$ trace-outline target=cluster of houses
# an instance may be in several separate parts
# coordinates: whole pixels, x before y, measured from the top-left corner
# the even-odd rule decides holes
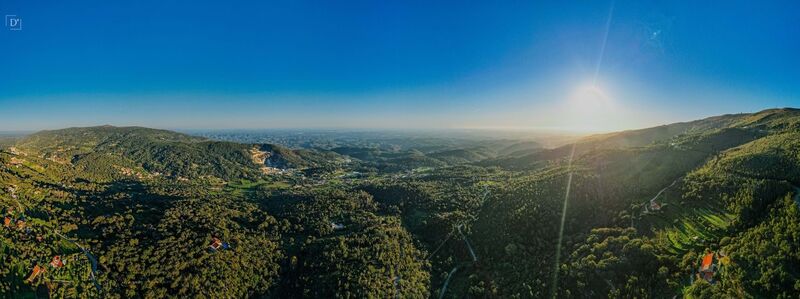
[[[31,283],[35,281],[40,275],[47,272],[47,266],[39,266],[37,263],[33,268],[30,275],[26,280],[27,283]],[[57,269],[65,266],[64,262],[59,255],[54,256],[49,264],[50,269]]]
[[[17,211],[12,207],[8,207],[3,218],[3,227],[6,229],[15,229],[19,231],[23,231],[27,234],[31,234],[31,228],[27,224],[26,218],[22,211]],[[26,280],[27,283],[32,283],[41,275],[47,271],[47,266],[41,266],[36,263],[30,273],[30,274]],[[65,263],[59,255],[55,255],[48,264],[50,269],[57,269],[65,266]],[[14,200],[18,200],[18,196],[16,193],[16,189],[14,186],[10,186],[6,189]],[[39,234],[36,238],[37,242],[41,242],[45,239]]]
[[[4,228],[11,229],[17,228],[15,229],[22,231],[29,231],[29,229],[26,225],[26,220],[24,215],[17,213],[12,207],[6,208],[6,213],[3,219],[3,224]]]
[[[24,230],[30,231],[28,227],[27,229],[25,216],[20,212],[15,211],[14,207],[8,207],[4,216],[3,221],[3,228],[12,228],[16,227],[16,229],[21,231]],[[16,193],[16,188],[13,186],[9,186],[7,189],[9,194],[14,200],[18,200],[18,196]]]

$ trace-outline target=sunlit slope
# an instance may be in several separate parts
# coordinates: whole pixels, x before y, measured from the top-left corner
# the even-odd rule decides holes
[[[43,132],[19,141],[16,147],[0,150],[0,203],[24,214],[31,232],[4,227],[1,236],[1,289],[13,296],[30,296],[44,288],[56,296],[97,295],[88,258],[75,250],[77,244],[87,248],[100,265],[96,280],[109,298],[144,296],[157,297],[429,297],[552,297],[578,298],[595,297],[681,297],[768,298],[791,297],[800,292],[798,188],[800,184],[800,131],[798,109],[774,109],[755,113],[712,118],[695,124],[594,136],[579,142],[572,162],[568,161],[570,146],[545,151],[525,141],[451,149],[446,141],[438,150],[390,150],[361,147],[335,149],[343,154],[314,150],[295,150],[273,145],[222,143],[171,132],[139,128],[82,128]],[[699,258],[708,251],[721,252],[730,257],[711,285],[695,277]],[[67,258],[67,267],[50,270],[33,282],[24,282],[34,264],[45,266],[56,254]],[[520,157],[524,151],[540,153],[501,167],[482,167],[473,161],[493,161],[493,156]],[[219,251],[208,250],[215,237],[231,246]],[[311,174],[316,168],[332,170],[317,177]],[[287,171],[265,173],[266,165]],[[561,255],[556,256],[557,240],[562,237]],[[558,234],[563,215],[564,231]]]
[[[128,176],[146,177],[163,176],[187,179],[202,177],[213,177],[225,180],[240,178],[255,178],[262,175],[264,166],[281,169],[314,167],[336,163],[338,159],[334,153],[321,153],[309,150],[292,150],[276,145],[254,145],[229,142],[214,141],[169,131],[137,127],[121,127],[104,126],[100,127],[78,128],[38,132],[16,142],[16,148],[23,153],[39,156],[54,162],[74,166],[91,179],[115,180]],[[259,163],[254,157],[254,150],[266,153],[265,161]]]
[[[28,230],[0,227],[0,273],[5,273],[0,281],[0,297],[25,298],[40,293],[60,297],[116,298],[155,297],[255,298],[312,296],[325,297],[347,294],[352,297],[392,297],[399,293],[421,298],[428,295],[429,281],[427,261],[397,217],[381,211],[370,195],[341,186],[296,188],[292,191],[256,188],[247,192],[235,192],[203,179],[181,180],[163,176],[142,180],[127,178],[108,182],[79,175],[88,170],[75,165],[24,153],[20,149],[15,153],[0,150],[0,206],[4,214],[25,220]],[[77,245],[63,246],[64,239],[82,245],[96,261],[97,276],[90,276],[91,264],[86,254],[74,250]],[[61,268],[49,268],[48,263],[57,255],[64,258],[67,265]],[[209,250],[214,237],[228,244],[223,250]],[[36,265],[48,269],[26,283]],[[282,175],[270,177],[285,185],[292,182]],[[332,221],[342,225],[340,229],[331,228]],[[7,208],[14,208],[14,215],[5,213]]]
[[[793,132],[773,134],[725,151],[716,156],[678,182],[679,184],[660,198],[659,202],[666,205],[660,213],[653,213],[642,216],[641,226],[645,228],[651,226],[665,231],[659,231],[658,239],[676,253],[683,253],[692,248],[701,249],[709,242],[726,236],[729,230],[748,226],[760,220],[764,215],[764,210],[778,198],[791,191],[793,186],[800,182],[800,162],[797,151],[800,146],[800,134]]]
[[[556,243],[569,172],[574,172],[567,208],[562,256],[558,270],[565,279],[556,291],[566,296],[610,296],[614,293],[649,297],[664,293],[698,292],[704,286],[686,285],[696,259],[706,248],[727,251],[734,261],[729,268],[739,272],[718,278],[730,283],[714,285],[709,291],[736,297],[743,294],[771,297],[799,291],[791,282],[800,277],[794,269],[799,265],[796,253],[798,224],[782,220],[796,218],[797,209],[790,198],[799,182],[800,154],[798,118],[800,111],[793,109],[773,109],[757,113],[717,117],[691,123],[590,137],[577,144],[574,165],[569,167],[564,152],[572,148],[565,147],[506,162],[504,166],[514,169],[540,169],[511,183],[506,190],[485,206],[473,228],[476,243],[485,257],[481,269],[501,296],[548,296],[553,283]],[[754,238],[755,230],[778,234]],[[652,210],[649,200],[654,198],[661,208]],[[777,242],[777,235],[790,240]],[[733,283],[744,278],[748,283]]]
[[[764,133],[768,130],[775,132],[783,130],[791,130],[800,128],[800,110],[791,108],[765,110],[760,112],[747,114],[734,114],[711,117],[695,121],[672,124],[649,128],[588,136],[575,143],[575,152],[579,155],[586,152],[607,149],[632,148],[658,144],[673,144],[689,138],[707,135],[720,130],[735,129],[755,135]],[[565,158],[571,153],[572,144],[550,149],[530,149],[527,154],[519,150],[513,154],[501,155],[494,159],[482,161],[481,165],[492,166],[499,166],[511,169],[528,169],[540,167],[547,161]],[[717,151],[730,147],[726,145],[716,145],[708,150]]]
[[[479,144],[472,143],[467,146],[455,148],[447,143],[443,144],[438,147],[417,148],[413,147],[408,149],[388,149],[373,147],[339,147],[331,150],[335,152],[373,165],[378,165],[381,169],[386,171],[409,170],[420,168],[442,167],[463,164],[470,164],[497,157],[499,152],[518,149],[523,150],[539,147],[534,143],[522,142],[518,147],[510,146],[504,141],[496,141],[492,142],[483,142]]]
[[[711,287],[704,284],[695,284],[686,291],[695,295],[713,293],[736,297],[747,294],[757,297],[773,298],[800,293],[800,286],[796,282],[800,277],[798,269],[800,244],[800,214],[798,210],[798,196],[800,181],[800,135],[796,130],[796,119],[782,119],[778,117],[769,117],[765,127],[778,132],[724,152],[687,176],[683,190],[684,202],[716,202],[723,206],[726,214],[732,215],[727,234],[705,240],[709,245],[729,254],[731,261],[724,274],[719,277],[720,283]],[[702,250],[696,246],[688,254],[699,254]]]
[[[43,158],[0,152],[0,202],[4,215],[25,222],[25,227],[4,227],[0,233],[0,258],[5,261],[0,268],[6,274],[0,282],[1,293],[12,298],[25,298],[36,293],[68,298],[109,298],[134,297],[142,295],[161,297],[171,294],[200,295],[218,297],[224,294],[239,297],[255,293],[264,293],[273,283],[282,253],[277,247],[277,230],[269,225],[275,220],[257,209],[254,204],[241,202],[236,204],[220,196],[211,196],[199,186],[165,178],[159,190],[150,189],[141,182],[126,180],[107,183],[68,179],[81,170]],[[216,254],[206,251],[211,236],[219,236],[236,245],[236,249]],[[35,265],[46,270],[27,282]],[[60,256],[65,265],[61,267],[50,266],[51,259]],[[221,276],[210,273],[228,273]]]

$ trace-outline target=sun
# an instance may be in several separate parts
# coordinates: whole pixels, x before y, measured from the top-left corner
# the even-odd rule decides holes
[[[580,131],[604,131],[613,126],[617,119],[615,119],[618,114],[613,100],[608,91],[598,84],[582,84],[575,88],[569,96],[566,102],[565,113],[565,120],[569,122],[568,126]]]
[[[572,99],[574,105],[585,106],[589,108],[596,108],[600,106],[609,105],[609,98],[605,91],[597,84],[586,84],[578,87],[575,92]]]
[[[589,115],[604,112],[610,108],[611,104],[611,99],[606,91],[599,84],[585,84],[577,87],[572,93],[568,101],[569,103],[570,109],[579,114],[587,114]]]

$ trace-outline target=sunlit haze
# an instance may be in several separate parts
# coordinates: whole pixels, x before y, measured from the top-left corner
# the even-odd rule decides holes
[[[796,2],[699,4],[694,1],[641,2],[633,1],[546,4],[517,2],[497,3],[359,1],[355,2],[263,1],[246,8],[215,1],[201,1],[186,5],[162,1],[106,2],[49,2],[12,0],[0,2],[0,12],[21,16],[25,23],[21,31],[0,30],[0,130],[29,130],[105,124],[179,128],[481,128],[594,132],[646,127],[728,113],[751,112],[771,107],[800,106],[800,58],[799,31]]]
[[[800,1],[632,1],[478,1],[358,0],[332,1],[84,0],[78,1],[0,0],[0,118],[0,298],[799,298],[800,290]]]

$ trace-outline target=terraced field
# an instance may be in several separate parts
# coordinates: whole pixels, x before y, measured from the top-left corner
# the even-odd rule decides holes
[[[644,213],[641,218],[641,223],[636,227],[653,232],[657,241],[674,254],[682,254],[693,248],[704,248],[708,244],[724,236],[734,216],[723,208],[709,203],[695,202],[683,202],[676,190],[669,190],[660,197],[662,206],[661,211]]]
[[[723,212],[706,209],[700,209],[689,212],[674,225],[665,229],[657,234],[657,238],[668,241],[671,246],[667,247],[671,253],[678,254],[683,254],[692,247],[699,248],[705,247],[709,243],[722,237],[732,219],[732,215]]]

